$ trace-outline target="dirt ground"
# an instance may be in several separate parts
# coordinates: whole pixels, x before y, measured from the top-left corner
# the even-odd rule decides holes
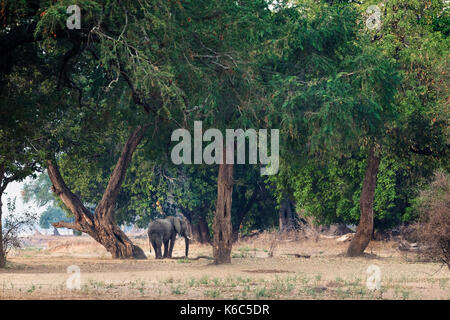
[[[149,260],[113,260],[104,248],[88,237],[59,236],[33,236],[27,240],[27,246],[10,254],[6,270],[0,270],[0,299],[240,299],[446,299],[450,299],[450,273],[448,268],[435,263],[424,262],[414,253],[405,253],[398,250],[396,242],[372,242],[363,257],[357,258],[343,257],[349,242],[341,243],[332,238],[321,238],[317,241],[301,239],[274,240],[275,234],[265,233],[259,237],[234,243],[231,265],[215,265],[208,259],[189,260],[185,259],[174,259],[156,260],[145,238],[133,239],[147,254]],[[212,256],[212,248],[208,245],[192,243],[189,257],[194,258],[201,255]],[[184,241],[177,240],[174,250],[174,257],[181,257],[184,252]],[[379,287],[376,286],[376,270],[379,270]],[[80,274],[67,272],[78,268]],[[292,254],[302,254],[300,258]]]

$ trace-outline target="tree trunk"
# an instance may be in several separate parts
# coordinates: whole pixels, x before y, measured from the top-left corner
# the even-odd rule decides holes
[[[238,241],[240,232],[241,232],[242,222],[245,215],[245,213],[241,212],[239,212],[238,215],[238,219],[235,227],[233,228],[232,237],[233,242],[237,242]]]
[[[357,231],[348,248],[347,252],[347,256],[352,257],[362,255],[369,243],[371,239],[373,231],[374,222],[373,203],[380,160],[380,156],[376,154],[376,148],[374,144],[369,151],[366,170],[360,198],[360,220]]]
[[[204,216],[198,216],[198,224],[194,227],[197,229],[198,241],[203,244],[208,243],[211,241],[210,236],[209,229],[208,225]]]
[[[48,163],[48,174],[53,185],[53,190],[74,215],[75,221],[72,223],[62,221],[53,224],[54,227],[63,227],[83,232],[89,235],[106,248],[111,254],[113,258],[127,259],[125,258],[146,259],[144,252],[140,247],[134,245],[122,230],[115,224],[115,207],[118,194],[126,173],[126,170],[131,160],[133,153],[140,142],[148,126],[136,128],[130,136],[122,149],[122,153],[116,164],[105,191],[101,200],[98,204],[94,214],[87,209],[76,195],[72,193],[66,185],[59,171],[57,164],[49,160]]]
[[[55,227],[53,227],[53,236],[60,236],[60,233],[59,233],[57,228]]]
[[[200,243],[204,244],[210,242],[210,238],[208,225],[205,217],[203,214],[199,214],[199,212],[202,212],[206,209],[202,208],[198,209],[200,210],[195,210],[195,213],[191,211],[181,207],[181,212],[185,218],[189,221],[191,228],[193,238]],[[193,222],[196,221],[196,223]]]
[[[255,189],[251,197],[247,202],[245,206],[245,207],[238,211],[238,215],[237,222],[233,231],[233,242],[235,242],[238,240],[240,231],[241,229],[242,223],[245,217],[252,208],[258,197],[258,191]]]
[[[223,155],[223,164],[219,164],[218,183],[218,191],[216,207],[216,212],[214,217],[213,228],[214,233],[213,248],[214,264],[220,264],[231,263],[232,235],[231,212],[233,184],[233,164],[226,164],[225,149]]]
[[[0,268],[4,268],[6,265],[6,256],[5,251],[3,245],[3,229],[2,220],[2,200],[1,202],[2,193],[0,193]]]
[[[284,199],[283,199],[280,206],[279,215],[279,231],[282,232],[290,231],[294,229],[295,229],[294,219],[295,220],[294,214],[295,210],[294,211],[294,206],[291,200],[290,200],[286,198]]]
[[[4,165],[0,166],[0,268],[4,268],[6,265],[6,251],[5,253],[6,248],[4,248],[3,243],[3,234],[2,213],[2,198],[5,188],[6,190],[7,183],[4,178],[5,170]]]

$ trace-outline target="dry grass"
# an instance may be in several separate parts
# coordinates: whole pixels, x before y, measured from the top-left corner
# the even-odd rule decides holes
[[[450,272],[438,264],[421,262],[415,254],[410,253],[406,255],[397,250],[397,244],[393,242],[371,242],[365,257],[347,258],[343,256],[348,243],[338,243],[335,239],[321,238],[316,241],[295,236],[283,238],[270,233],[263,233],[259,237],[236,243],[233,248],[231,265],[214,265],[208,260],[156,260],[150,253],[146,239],[135,239],[150,258],[144,261],[128,260],[113,260],[103,248],[88,237],[49,237],[29,242],[36,245],[16,252],[10,259],[8,269],[0,271],[0,298],[25,299],[235,299],[450,299]],[[69,265],[78,265],[81,270],[81,290],[70,290],[66,289],[67,269]],[[366,285],[368,265],[377,265],[381,270],[381,290],[370,291]],[[211,246],[193,243],[190,256],[211,255]],[[174,256],[182,256],[184,250],[183,241],[177,241],[174,250]],[[288,254],[311,255],[309,259],[297,258]],[[274,247],[272,259],[269,255],[271,246]],[[273,238],[277,236],[276,247]]]

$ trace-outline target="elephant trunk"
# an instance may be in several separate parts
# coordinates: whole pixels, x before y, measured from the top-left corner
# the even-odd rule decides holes
[[[188,257],[189,247],[189,241],[190,243],[189,237],[185,237],[185,256]]]

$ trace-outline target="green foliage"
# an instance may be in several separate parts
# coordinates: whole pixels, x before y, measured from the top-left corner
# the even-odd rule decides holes
[[[298,212],[312,216],[322,223],[342,222],[357,223],[359,216],[359,198],[368,147],[374,143],[381,145],[382,155],[374,206],[376,228],[388,228],[417,218],[412,206],[418,188],[429,179],[437,167],[448,167],[448,37],[448,11],[441,0],[391,0],[383,5],[380,29],[369,30],[365,24],[367,6],[379,2],[349,3],[345,1],[279,1],[270,8],[265,0],[241,2],[225,0],[171,1],[163,0],[120,1],[116,0],[2,1],[0,41],[0,53],[0,178],[20,180],[45,168],[45,160],[56,158],[67,185],[92,210],[99,202],[126,139],[136,125],[150,124],[148,131],[135,153],[117,202],[116,219],[118,223],[134,223],[143,228],[151,219],[181,211],[195,223],[204,218],[211,226],[216,200],[217,168],[205,165],[173,166],[170,159],[170,135],[175,128],[192,129],[194,120],[202,120],[205,128],[280,128],[281,150],[280,174],[262,179],[256,166],[235,166],[232,218],[233,228],[244,232],[276,226],[278,220],[276,204],[286,196],[295,200]],[[60,201],[54,202],[47,176],[42,173],[37,181],[25,187],[25,198],[41,206],[51,204],[48,217],[60,215],[55,206],[67,211]],[[66,30],[67,6],[78,3],[82,10],[82,30]]]
[[[7,202],[8,214],[2,220],[1,229],[2,227],[2,238],[0,241],[2,241],[4,252],[0,252],[2,254],[6,257],[9,251],[13,248],[20,248],[22,245],[22,240],[20,236],[23,231],[28,231],[33,229],[33,226],[36,222],[36,216],[31,212],[26,210],[22,212],[17,212],[16,207],[16,198],[8,198]]]
[[[299,4],[295,11],[289,10],[286,14],[295,15],[297,19],[283,21],[287,26],[286,36],[282,38],[285,42],[275,43],[281,55],[271,62],[277,75],[272,79],[273,85],[280,89],[275,92],[272,113],[278,123],[283,123],[283,135],[288,138],[284,145],[291,144],[290,148],[303,149],[307,147],[308,152],[317,152],[325,149],[331,153],[348,151],[369,139],[379,140],[384,136],[386,127],[395,114],[392,103],[396,85],[399,79],[394,67],[394,60],[386,55],[371,42],[368,35],[358,31],[361,27],[358,23],[358,12],[351,6],[331,6],[309,2]]]
[[[47,205],[54,205],[55,200],[54,196],[51,191],[51,187],[52,185],[50,179],[46,173],[40,173],[36,179],[24,185],[22,191],[22,196],[24,203],[28,203],[33,202],[39,207],[43,207]]]
[[[416,233],[421,244],[428,248],[422,254],[428,258],[446,264],[450,269],[450,214],[449,210],[450,200],[450,175],[442,169],[436,171],[435,175],[431,183],[424,188],[417,199],[416,208],[420,215],[420,220],[416,227]]]
[[[283,179],[288,186],[293,189],[293,197],[297,206],[297,210],[301,215],[313,217],[319,223],[325,224],[340,223],[355,224],[359,221],[360,210],[359,197],[365,170],[365,156],[361,153],[337,159],[329,159],[325,162],[306,165],[299,169],[295,169],[283,167],[279,179]],[[411,222],[418,218],[414,207],[414,199],[417,195],[419,187],[427,181],[431,168],[422,168],[414,167],[414,163],[403,162],[390,158],[383,158],[380,165],[374,202],[375,222],[375,229],[388,229],[403,223]],[[280,199],[284,189],[280,189],[276,191]]]
[[[306,2],[299,3],[300,10],[290,14],[298,14],[303,10],[307,12],[291,30],[301,30],[298,42],[292,41],[288,35],[278,52],[284,54],[275,67],[288,76],[272,78],[280,89],[274,96],[274,106],[283,106],[272,113],[283,126],[285,140],[280,175],[268,178],[273,183],[278,203],[288,194],[296,200],[298,213],[313,216],[320,223],[342,222],[355,223],[359,220],[359,198],[365,167],[365,149],[373,141],[377,141],[383,148],[374,205],[376,228],[388,228],[417,218],[413,205],[419,187],[430,178],[434,169],[443,165],[448,167],[448,109],[444,105],[449,93],[445,88],[447,73],[445,69],[448,40],[431,22],[445,17],[441,1],[399,1],[388,2],[381,18],[382,24],[380,30],[370,30],[362,24],[358,25],[359,16],[373,3],[328,6]],[[314,32],[321,32],[322,21],[329,21],[320,37],[307,38]],[[334,40],[323,47],[320,42],[326,39],[328,34]],[[323,57],[319,64],[316,57]]]
[[[73,222],[73,218],[68,218],[64,212],[61,209],[53,207],[48,207],[41,215],[39,220],[39,224],[41,228],[46,229],[50,228],[52,223],[54,223],[62,221],[69,222]]]
[[[39,220],[40,227],[46,229],[50,228],[52,223],[59,222],[59,221],[72,222],[74,218],[68,217],[72,215],[72,214],[52,192],[51,189],[52,184],[46,172],[44,172],[39,174],[37,178],[25,184],[22,190],[22,195],[24,203],[33,203],[39,207],[46,207],[45,211],[41,213]]]

